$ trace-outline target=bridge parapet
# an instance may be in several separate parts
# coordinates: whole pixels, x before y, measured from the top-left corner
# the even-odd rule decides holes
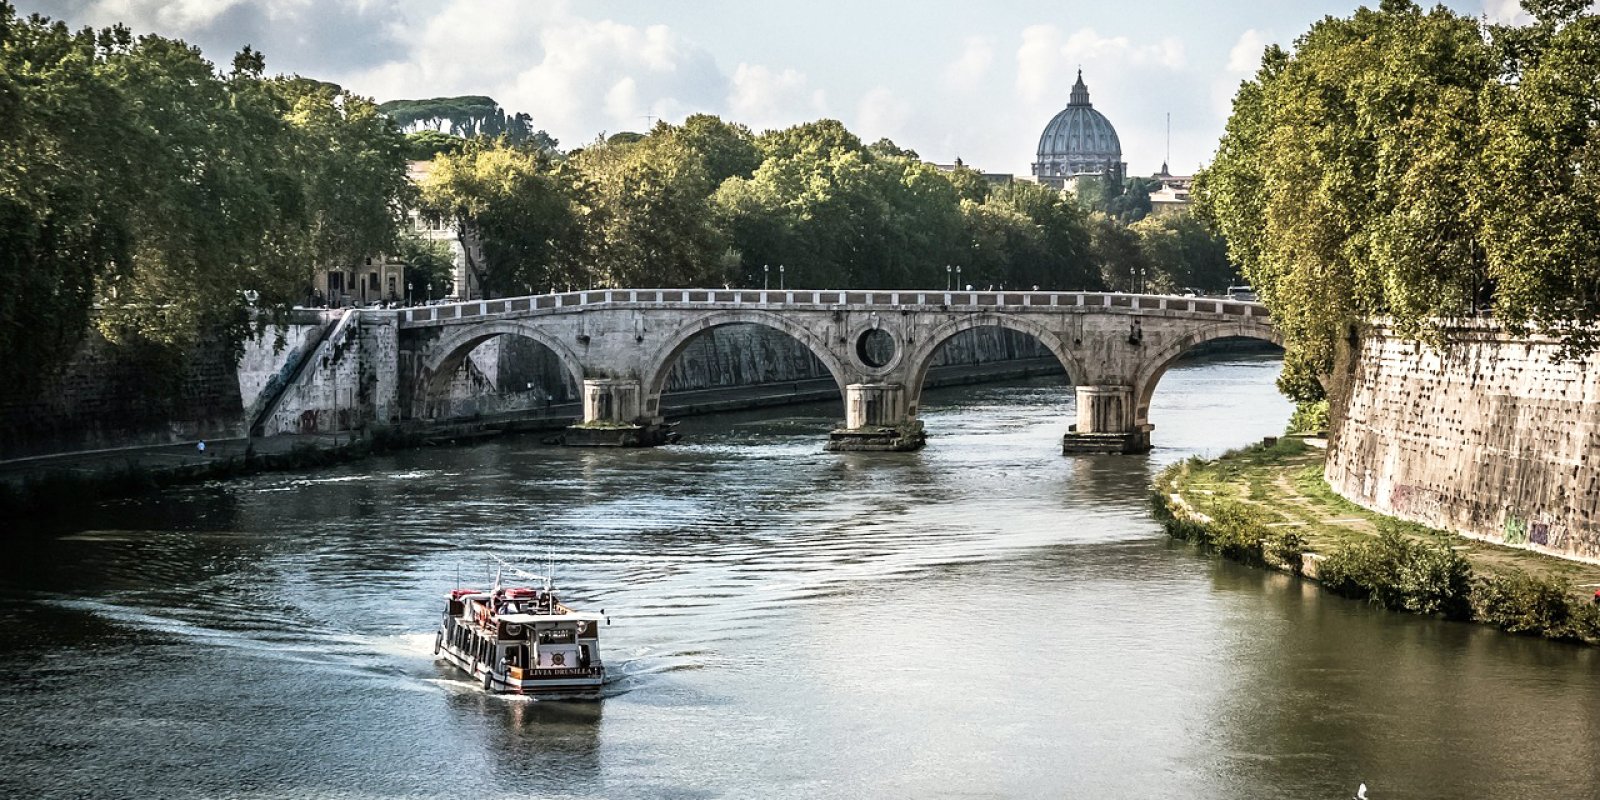
[[[462,324],[493,318],[515,318],[611,308],[724,310],[747,308],[775,311],[859,310],[864,311],[910,310],[987,311],[1070,311],[1154,314],[1167,313],[1266,319],[1270,315],[1263,304],[1216,298],[1086,292],[972,292],[790,290],[618,289],[598,290],[472,301],[401,309],[397,312],[401,328]]]

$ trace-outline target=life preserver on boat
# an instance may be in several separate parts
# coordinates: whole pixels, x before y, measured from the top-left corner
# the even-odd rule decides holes
[[[433,653],[436,657],[441,650],[443,633],[440,631],[436,633],[436,638],[433,647]]]
[[[522,625],[514,623],[507,623],[506,628],[506,632],[509,637],[518,638],[523,634]]]

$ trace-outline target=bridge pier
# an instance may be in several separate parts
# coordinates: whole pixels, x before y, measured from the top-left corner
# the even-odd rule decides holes
[[[679,437],[658,418],[647,419],[641,414],[643,393],[641,381],[629,379],[584,379],[582,389],[584,418],[580,423],[567,427],[559,443],[571,446],[646,447],[674,442]]]
[[[908,415],[908,396],[904,384],[850,384],[845,387],[846,427],[832,431],[824,449],[831,452],[854,451],[913,451],[923,448],[925,440],[922,423]]]
[[[1064,454],[1124,454],[1143,453],[1151,450],[1150,433],[1154,426],[1135,424],[1133,387],[1121,385],[1082,385],[1076,387],[1077,421],[1063,437],[1062,449]]]

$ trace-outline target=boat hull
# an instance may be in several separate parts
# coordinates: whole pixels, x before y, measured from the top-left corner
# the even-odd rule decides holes
[[[492,693],[560,697],[597,696],[605,680],[604,665],[578,668],[534,669],[508,669],[502,673],[491,671],[486,663],[473,661],[470,655],[452,646],[446,641],[438,645],[436,656],[469,675],[473,681]]]

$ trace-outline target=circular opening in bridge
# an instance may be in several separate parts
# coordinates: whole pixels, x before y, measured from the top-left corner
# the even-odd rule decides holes
[[[895,354],[895,343],[893,337],[888,333],[880,329],[870,329],[863,332],[858,339],[856,345],[856,353],[860,361],[870,367],[876,368],[882,367],[890,362]]]

